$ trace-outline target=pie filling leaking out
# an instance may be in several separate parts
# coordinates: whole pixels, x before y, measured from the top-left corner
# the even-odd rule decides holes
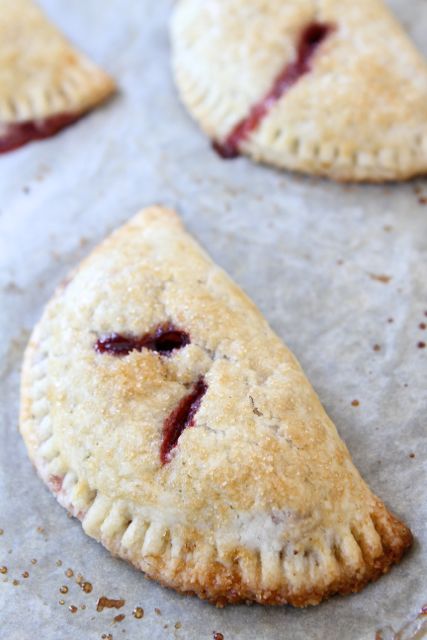
[[[163,465],[170,462],[172,456],[171,452],[177,446],[179,438],[186,428],[194,426],[195,416],[199,408],[208,387],[202,376],[195,385],[191,393],[184,397],[179,404],[169,415],[164,422],[162,443],[160,449],[160,460]]]
[[[214,141],[212,145],[214,150],[224,159],[233,159],[240,155],[239,147],[253,131],[255,131],[274,105],[299,79],[310,71],[313,59],[319,47],[334,29],[334,25],[317,22],[313,22],[305,27],[298,42],[296,60],[285,67],[274,80],[272,87],[266,95],[258,102],[252,106],[247,117],[238,122],[223,142]]]
[[[0,153],[5,153],[16,149],[31,141],[44,139],[53,136],[62,129],[72,124],[81,118],[83,114],[69,113],[64,113],[37,120],[31,120],[20,122],[12,123],[4,125],[5,129],[4,133],[0,135]],[[0,131],[2,126],[0,122]]]
[[[164,324],[159,326],[152,332],[147,333],[140,337],[125,336],[117,333],[112,333],[99,339],[95,345],[95,350],[101,354],[107,353],[114,356],[127,356],[131,351],[147,349],[168,357],[173,351],[183,348],[191,342],[189,334],[171,324]],[[163,437],[160,452],[160,459],[162,464],[168,463],[171,459],[171,451],[176,447],[179,437],[186,428],[194,426],[194,419],[207,388],[204,378],[200,378],[195,385],[191,393],[185,396],[165,420],[163,428]]]
[[[117,333],[113,333],[99,338],[95,345],[95,350],[101,354],[107,353],[116,356],[125,356],[134,350],[140,351],[146,349],[157,352],[165,356],[169,356],[173,351],[184,347],[190,343],[190,338],[189,334],[171,324],[164,324],[159,326],[152,332],[147,333],[140,337],[125,336]]]

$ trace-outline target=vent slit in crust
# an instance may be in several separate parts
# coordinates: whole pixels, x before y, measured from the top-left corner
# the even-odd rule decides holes
[[[179,438],[186,428],[194,426],[195,417],[204,396],[207,390],[207,385],[204,378],[200,378],[197,382],[190,394],[184,397],[177,406],[166,419],[164,423],[162,442],[160,450],[160,460],[163,465],[170,462],[172,450],[177,446]]]
[[[161,354],[167,356],[176,350],[181,349],[190,344],[190,337],[188,333],[178,328],[171,324],[164,324],[157,327],[153,332],[149,332],[140,337],[128,336],[113,332],[98,339],[95,345],[95,349],[98,353],[102,354],[106,353],[115,356],[127,356],[132,350],[140,351],[147,349]]]
[[[212,145],[214,150],[224,159],[233,159],[240,155],[239,149],[241,144],[256,130],[276,102],[295,84],[307,73],[311,70],[313,59],[322,42],[334,31],[334,25],[317,22],[313,22],[304,29],[299,39],[296,60],[285,66],[275,79],[271,88],[265,96],[251,108],[249,114],[235,126],[223,142],[214,141]]]

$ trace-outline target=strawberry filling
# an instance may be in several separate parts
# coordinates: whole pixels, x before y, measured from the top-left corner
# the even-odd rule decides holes
[[[116,356],[127,356],[132,350],[141,351],[145,349],[151,350],[166,356],[170,355],[175,350],[183,348],[190,343],[190,337],[188,333],[177,328],[171,324],[164,324],[159,326],[152,332],[147,333],[140,337],[135,337],[114,333],[102,337],[98,339],[95,345],[95,350],[101,354],[107,353]]]
[[[166,419],[163,426],[163,436],[160,451],[160,460],[163,465],[171,461],[171,451],[177,446],[179,438],[185,429],[194,426],[195,417],[204,396],[207,390],[207,384],[202,376],[197,382],[190,394],[184,397],[173,411],[169,415]]]
[[[318,22],[314,22],[306,26],[300,37],[297,48],[297,55],[295,60],[284,68],[275,79],[271,88],[261,100],[252,106],[247,117],[238,122],[223,142],[213,141],[213,149],[224,159],[232,159],[240,155],[239,147],[249,136],[252,132],[256,130],[277,101],[303,76],[311,70],[314,56],[322,42],[330,35],[334,28],[332,25]]]
[[[72,124],[80,118],[82,114],[63,113],[53,116],[36,120],[30,120],[22,122],[10,123],[0,123],[0,153],[5,153],[16,149],[31,141],[43,139],[53,136],[62,129]]]

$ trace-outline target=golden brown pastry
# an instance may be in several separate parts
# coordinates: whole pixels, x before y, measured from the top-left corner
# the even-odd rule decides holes
[[[243,152],[258,161],[284,168],[349,181],[376,181],[404,179],[427,172],[427,64],[381,0],[209,0],[178,0],[172,21],[173,64],[177,83],[183,102],[223,156],[231,158]]]
[[[349,453],[294,356],[275,335],[257,308],[185,231],[176,213],[156,206],[142,212],[98,247],[49,303],[28,345],[23,369],[21,431],[35,467],[61,504],[81,520],[86,533],[163,584],[220,604],[251,600],[267,604],[315,605],[331,594],[356,591],[388,570],[411,544],[411,533],[368,488],[351,462]]]
[[[0,0],[0,153],[15,149],[30,141],[48,137],[75,121],[114,92],[115,86],[113,80],[84,56],[73,48],[57,29],[47,19],[38,7],[30,0]]]

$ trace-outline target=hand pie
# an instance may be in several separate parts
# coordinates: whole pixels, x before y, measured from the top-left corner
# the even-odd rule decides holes
[[[427,172],[427,64],[381,0],[205,0],[178,0],[172,20],[173,63],[177,84],[184,103],[203,129],[213,139],[215,149],[224,157],[230,158],[243,153],[258,161],[285,168],[347,181],[368,181],[401,180]]]
[[[78,119],[86,112],[107,98],[116,89],[113,80],[81,54],[74,49],[31,0],[0,0],[0,153],[15,149],[33,140],[49,137]]]
[[[61,504],[81,520],[86,533],[163,584],[184,592],[192,592],[219,605],[241,601],[302,606],[318,603],[331,594],[356,591],[388,570],[411,544],[411,533],[368,488],[353,465],[348,452],[296,360],[249,299],[185,232],[177,215],[160,207],[143,211],[95,250],[50,302],[28,345],[23,369],[21,431],[36,468]]]

